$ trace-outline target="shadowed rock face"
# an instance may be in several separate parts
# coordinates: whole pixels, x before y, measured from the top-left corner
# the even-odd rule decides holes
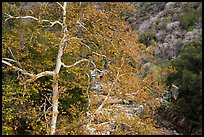
[[[195,39],[201,38],[202,34],[202,15],[190,15],[191,11],[195,11],[195,14],[201,12],[202,8],[202,2],[136,2],[135,5],[138,9],[138,12],[132,17],[127,20],[132,27],[135,31],[139,38],[144,34],[148,32],[154,32],[154,38],[148,42],[151,44],[155,41],[158,43],[154,50],[154,54],[159,57],[159,62],[161,63],[166,60],[171,60],[176,58],[179,54],[181,50],[185,45],[187,43]],[[185,24],[189,24],[189,28],[184,28]]]

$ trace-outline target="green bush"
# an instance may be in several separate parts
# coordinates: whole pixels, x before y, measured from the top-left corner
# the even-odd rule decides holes
[[[194,29],[196,25],[196,23],[200,22],[199,21],[199,17],[203,17],[201,16],[202,12],[202,11],[198,9],[187,9],[185,13],[180,15],[179,20],[181,24],[182,27],[188,31],[190,31]]]
[[[150,45],[150,41],[154,38],[154,33],[151,31],[147,31],[149,32],[144,33],[139,36],[139,41],[144,44],[148,46]]]
[[[176,67],[177,71],[178,72],[169,75],[167,79],[167,82],[169,85],[174,84],[178,86],[179,88],[179,96],[177,100],[174,103],[175,106],[184,112],[185,117],[189,120],[196,121],[194,122],[200,123],[199,117],[202,115],[202,109],[200,109],[202,106],[202,76],[201,78],[202,72],[202,41],[200,40],[196,40],[198,41],[193,41],[187,44],[183,49],[178,57],[174,60],[171,63],[172,66]],[[198,123],[197,125],[194,125],[195,127],[200,128]]]
[[[168,24],[172,21],[170,20],[172,19],[166,18],[162,20],[157,20],[156,23],[157,27],[156,25],[156,29],[161,30],[165,30],[167,25]]]

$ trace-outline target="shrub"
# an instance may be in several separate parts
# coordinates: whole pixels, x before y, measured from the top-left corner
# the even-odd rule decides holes
[[[167,18],[162,20],[160,21],[161,20],[157,20],[156,24],[157,24],[156,28],[160,30],[165,30],[168,23],[172,22],[171,21],[171,20]]]
[[[196,121],[197,123],[203,122],[199,120],[199,118],[202,114],[202,110],[199,108],[202,107],[202,77],[201,79],[202,71],[202,41],[200,40],[196,40],[198,41],[193,41],[187,44],[183,49],[180,54],[176,59],[171,62],[172,66],[176,67],[177,71],[178,72],[169,75],[167,79],[167,83],[170,85],[174,84],[178,86],[179,88],[179,95],[178,99],[174,102],[173,103],[176,107],[183,111],[183,113],[188,120]],[[195,127],[200,128],[199,125],[194,125]]]
[[[195,9],[187,9],[185,13],[180,15],[179,20],[181,24],[182,27],[188,31],[190,31],[194,29],[196,25],[199,21],[199,16],[200,18],[202,13],[201,10]]]
[[[148,46],[150,45],[150,41],[154,38],[154,33],[151,31],[147,31],[149,32],[144,33],[139,36],[139,41],[144,44]]]

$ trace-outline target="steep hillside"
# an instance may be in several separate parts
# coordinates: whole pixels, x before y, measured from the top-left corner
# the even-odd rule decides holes
[[[201,38],[202,34],[202,26],[201,28],[202,20],[202,2],[167,2],[136,2],[135,5],[138,9],[138,13],[131,17],[127,19],[127,20],[134,29],[139,36],[140,41],[148,45],[152,44],[155,40],[158,43],[155,49],[155,53],[159,58],[159,62],[163,62],[166,60],[171,60],[178,56],[181,50],[186,43],[195,39]]]
[[[201,67],[202,63],[202,54],[201,50],[202,38],[202,2],[136,2],[135,5],[139,11],[135,15],[130,17],[126,19],[135,31],[139,38],[140,42],[144,43],[147,47],[151,45],[155,42],[157,43],[155,49],[154,48],[155,59],[158,65],[171,63],[178,71],[176,74],[168,76],[167,81],[171,88],[174,83],[178,88],[177,95],[172,95],[171,91],[165,96],[167,103],[169,103],[173,106],[164,105],[164,108],[161,108],[160,113],[160,118],[158,118],[162,125],[169,129],[174,130],[182,134],[202,134],[202,105],[200,104],[202,99],[202,94],[201,79],[202,71]],[[152,62],[147,58],[145,61],[146,65]],[[195,71],[193,66],[197,66]]]

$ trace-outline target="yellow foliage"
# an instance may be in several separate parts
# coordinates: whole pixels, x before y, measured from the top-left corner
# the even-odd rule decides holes
[[[72,68],[62,68],[58,76],[59,85],[58,88],[63,91],[59,97],[59,108],[60,110],[56,134],[88,134],[90,133],[85,126],[90,125],[95,128],[97,133],[100,133],[107,129],[110,121],[114,121],[118,125],[125,125],[128,129],[122,130],[119,128],[111,134],[156,134],[156,130],[154,126],[154,121],[151,116],[153,115],[155,110],[160,104],[159,100],[167,87],[161,83],[160,76],[167,71],[157,68],[154,72],[146,74],[146,70],[143,66],[142,57],[152,58],[153,50],[157,43],[150,45],[149,50],[146,51],[146,46],[138,42],[138,39],[134,32],[124,20],[123,14],[138,12],[135,8],[127,3],[114,2],[98,3],[84,3],[80,6],[76,1],[68,5],[66,19],[66,24],[68,28],[67,40],[64,45],[62,60],[63,64],[71,64],[83,58],[89,59],[91,62],[84,62]],[[20,74],[19,77],[23,79],[15,81],[18,77],[9,78],[5,81],[3,101],[3,115],[5,119],[3,121],[4,135],[11,131],[16,132],[19,128],[15,126],[11,129],[13,119],[19,122],[22,122],[20,118],[14,118],[14,116],[22,116],[26,122],[26,126],[30,129],[28,134],[48,134],[50,130],[48,126],[51,118],[51,104],[49,103],[51,99],[53,80],[48,77],[41,78],[25,87],[24,80],[29,78]],[[3,57],[11,57],[8,48],[10,48],[21,65],[28,72],[36,74],[48,70],[54,70],[56,63],[55,63],[58,52],[59,46],[63,36],[60,26],[56,25],[53,28],[39,27],[45,25],[41,22],[36,22],[32,24],[21,24],[14,26],[11,32],[2,35],[2,47]],[[103,89],[107,94],[107,96],[95,96],[88,87],[90,85],[87,73],[90,74],[90,70],[96,67],[101,70],[108,70],[107,74],[102,77],[100,82],[105,83]],[[144,112],[140,115],[128,116],[125,112],[120,110],[115,106],[110,103],[112,98],[116,98],[120,100],[130,100],[136,104],[144,104]],[[39,16],[51,20],[60,20],[62,10],[57,3],[49,3],[47,8],[42,8],[46,5],[37,5],[36,10],[32,10],[33,15]],[[103,124],[94,124],[93,118],[108,122]],[[22,100],[22,106],[18,105],[21,103],[12,100],[11,95],[19,100]],[[15,86],[9,87],[9,81],[11,78]],[[168,71],[175,72],[175,68],[169,67]],[[112,109],[112,112],[106,113],[107,109]],[[22,13],[25,14],[31,12],[29,10]],[[3,8],[4,13],[9,9]],[[15,109],[11,109],[12,105],[15,105]],[[91,116],[86,115],[88,111]],[[101,107],[100,111],[97,110]],[[106,66],[104,65],[106,60]]]

